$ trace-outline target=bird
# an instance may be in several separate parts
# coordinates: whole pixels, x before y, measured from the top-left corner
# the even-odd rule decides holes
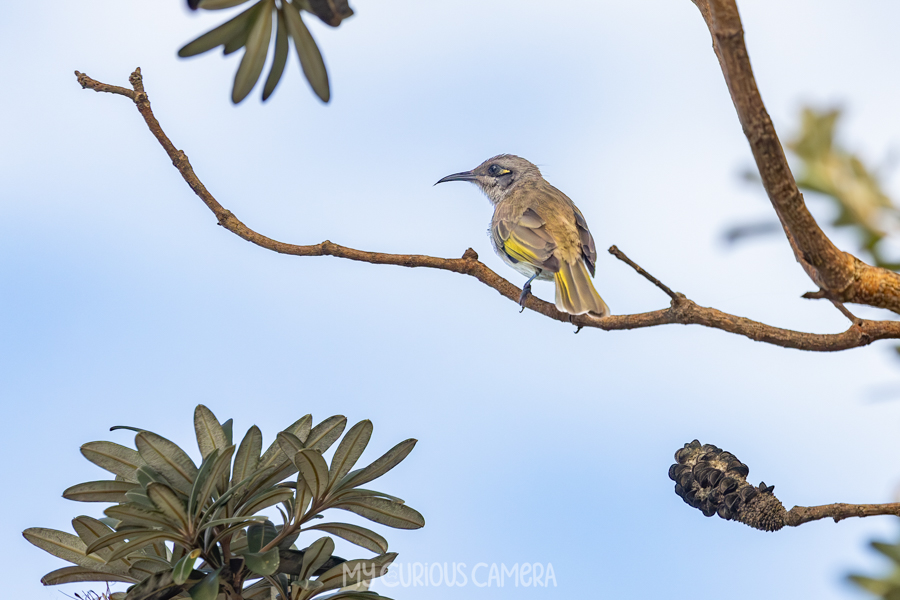
[[[592,284],[597,254],[594,240],[583,215],[569,197],[546,181],[537,166],[525,159],[511,154],[501,154],[485,161],[474,169],[442,177],[436,184],[454,181],[468,181],[476,184],[495,208],[488,233],[495,251],[511,268],[528,277],[518,300],[523,310],[534,280],[554,280],[556,289],[555,304],[560,311],[573,315],[589,313],[601,317],[609,315],[609,309]]]

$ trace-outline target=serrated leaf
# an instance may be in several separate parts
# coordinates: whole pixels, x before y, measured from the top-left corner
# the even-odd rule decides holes
[[[335,549],[334,542],[330,537],[322,537],[317,540],[304,551],[303,559],[300,573],[297,577],[301,580],[309,579],[332,555]]]
[[[84,502],[105,502],[118,503],[127,501],[125,495],[128,491],[141,488],[139,484],[122,481],[103,480],[87,482],[75,485],[68,488],[63,492],[63,497],[70,500]]]
[[[279,564],[279,549],[276,547],[265,552],[259,553],[248,552],[243,555],[247,567],[253,572],[257,574],[266,576],[275,574],[278,570]]]
[[[362,496],[343,499],[332,507],[349,511],[381,524],[400,529],[415,529],[423,527],[425,522],[421,514],[404,504],[400,504],[386,499],[372,496]]]
[[[338,446],[332,459],[329,474],[329,480],[334,483],[339,482],[353,467],[367,446],[372,434],[373,428],[371,421],[365,420],[356,424],[346,433]]]
[[[201,404],[196,407],[194,415],[194,423],[195,431],[201,456],[205,459],[213,450],[218,449],[220,452],[230,445],[228,441],[223,428],[210,409]]]
[[[26,540],[45,551],[57,557],[85,568],[109,571],[104,560],[98,556],[86,551],[89,547],[78,537],[68,533],[46,528],[28,528],[22,533]]]
[[[194,564],[201,553],[200,548],[196,548],[177,561],[172,570],[172,575],[174,583],[178,585],[184,584],[188,579],[193,569]]]
[[[341,435],[346,427],[347,419],[341,415],[335,415],[324,420],[310,430],[308,438],[304,442],[306,448],[319,451],[324,454]]]
[[[127,575],[119,574],[115,574],[79,566],[71,566],[55,570],[45,575],[41,578],[41,582],[45,586],[79,582],[117,582],[136,583],[138,580]]]
[[[399,443],[368,466],[358,471],[355,475],[346,477],[337,485],[337,489],[344,489],[350,487],[357,487],[373,480],[387,473],[408,456],[417,443],[417,439],[408,439]]]
[[[78,536],[85,545],[88,546],[98,539],[114,532],[111,528],[97,519],[87,516],[80,516],[73,519],[72,524]],[[99,557],[105,561],[112,553],[111,548],[104,548],[95,552]]]
[[[353,585],[361,581],[373,579],[382,576],[387,572],[387,567],[396,559],[397,553],[386,553],[370,559],[360,559],[348,561],[340,564],[330,569],[318,577],[316,581],[320,582],[323,586],[319,591],[326,591],[332,589]]]
[[[191,488],[198,471],[197,467],[186,453],[177,445],[165,438],[149,432],[142,432],[135,436],[136,445],[141,456],[152,468],[168,480],[174,488],[186,494],[190,494]]]
[[[161,513],[165,516],[186,535],[190,535],[191,531],[191,520],[186,511],[183,503],[176,493],[166,485],[158,483],[152,483],[147,488],[147,494],[149,498]]]
[[[283,2],[282,6],[289,34],[293,39],[303,72],[314,91],[323,102],[328,102],[330,97],[329,85],[327,71],[319,49],[303,21],[298,10],[293,4]]]
[[[266,520],[265,522],[257,524],[251,524],[247,529],[247,546],[250,553],[259,553],[262,548],[275,539],[278,532],[273,522]]]
[[[178,51],[178,56],[183,58],[197,55],[206,52],[226,43],[245,32],[251,27],[252,22],[261,3],[258,3],[228,21],[204,34],[187,44]]]
[[[262,434],[257,426],[253,425],[249,429],[242,440],[235,456],[232,474],[231,485],[233,486],[247,477],[256,469],[259,463],[262,441]]]
[[[309,488],[313,495],[314,499],[319,499],[323,497],[327,491],[329,482],[327,464],[319,451],[308,449],[295,453],[294,462],[299,469],[304,481]]]
[[[385,553],[388,549],[388,543],[386,539],[380,535],[366,528],[355,525],[345,523],[334,522],[312,525],[304,530],[318,530],[335,535],[357,545],[377,553]]]
[[[216,600],[219,592],[219,575],[222,567],[210,573],[196,585],[190,588],[189,592],[192,600]]]
[[[267,100],[274,90],[282,77],[288,56],[289,50],[288,34],[282,11],[279,7],[276,12],[277,21],[274,58],[262,94],[262,101]]]
[[[231,100],[236,104],[242,101],[249,93],[255,85],[259,78],[265,63],[272,32],[272,13],[275,4],[273,0],[263,0],[260,14],[254,22],[245,46],[245,51],[235,77]]]
[[[146,463],[137,451],[115,443],[106,441],[96,441],[87,443],[81,446],[80,451],[89,461],[106,470],[121,477],[125,480],[131,482],[136,482],[135,475],[135,470]]]

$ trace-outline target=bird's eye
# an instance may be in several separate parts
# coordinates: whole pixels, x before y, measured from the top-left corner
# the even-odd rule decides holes
[[[496,164],[494,164],[489,167],[488,172],[491,176],[497,176],[506,174],[511,172],[507,169],[505,169]]]

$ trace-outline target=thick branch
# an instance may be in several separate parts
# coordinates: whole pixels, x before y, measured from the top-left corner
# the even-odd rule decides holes
[[[712,35],[714,48],[745,134],[749,142],[766,191],[781,222],[796,257],[812,280],[836,300],[880,307],[900,313],[900,275],[890,270],[871,266],[836,247],[820,228],[808,210],[791,172],[772,122],[765,108],[754,78],[745,44],[741,21],[735,0],[692,0],[699,9]]]
[[[864,504],[858,505],[854,504],[837,503],[833,504],[810,507],[794,506],[786,515],[785,524],[789,526],[798,526],[804,523],[831,517],[836,522],[853,517],[865,517],[883,515],[891,515],[900,516],[900,503],[874,504]]]
[[[799,332],[775,327],[699,305],[681,294],[674,292],[613,247],[610,251],[664,291],[672,300],[669,308],[646,313],[599,318],[588,315],[572,316],[557,310],[555,306],[530,295],[526,301],[526,307],[552,319],[573,324],[580,328],[588,327],[606,330],[626,330],[669,324],[697,324],[783,347],[815,351],[837,351],[867,345],[879,339],[900,338],[900,322],[860,320],[841,334],[816,334]],[[214,214],[220,225],[242,238],[263,248],[284,254],[300,256],[333,256],[367,263],[440,269],[473,277],[517,304],[521,290],[479,261],[476,253],[470,248],[458,260],[421,255],[402,255],[363,251],[325,241],[312,245],[295,245],[273,240],[250,229],[217,201],[198,178],[184,152],[177,149],[162,130],[151,109],[139,68],[129,77],[134,90],[100,83],[77,71],[76,76],[83,88],[125,96],[132,100],[150,129],[189,186]]]

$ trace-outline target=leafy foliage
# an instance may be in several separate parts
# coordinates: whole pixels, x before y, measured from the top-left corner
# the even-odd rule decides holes
[[[890,573],[882,578],[876,578],[854,574],[849,576],[849,580],[868,592],[886,600],[900,600],[900,544],[890,544],[882,542],[872,541],[871,546],[891,561],[893,567]]]
[[[361,420],[343,435],[347,418],[335,415],[314,426],[308,414],[279,433],[275,441],[262,453],[262,432],[253,425],[236,448],[232,441],[231,422],[222,423],[202,404],[195,409],[194,426],[202,461],[199,466],[175,443],[150,431],[135,429],[135,450],[106,440],[84,444],[80,450],[87,459],[116,476],[114,480],[92,481],[70,487],[62,495],[68,499],[86,502],[111,502],[103,520],[81,515],[72,520],[76,535],[45,528],[28,528],[23,534],[32,544],[75,565],[49,572],[41,581],[46,585],[86,581],[126,582],[134,584],[127,593],[112,594],[121,600],[161,600],[178,597],[213,600],[222,592],[230,599],[275,597],[285,600],[305,600],[343,587],[354,586],[383,575],[397,554],[389,552],[386,538],[366,528],[341,522],[308,523],[332,507],[348,511],[393,528],[414,529],[424,526],[424,517],[395,496],[360,488],[398,465],[416,445],[413,439],[402,441],[366,468],[352,470],[368,444],[373,423]],[[301,551],[294,543],[307,530],[335,535],[377,554],[373,558],[348,561],[333,555],[333,538],[323,536]],[[326,598],[379,598],[377,594],[344,590]],[[278,526],[259,512],[275,506],[283,520]],[[322,455],[341,438],[329,465]]]
[[[900,270],[900,262],[888,259],[882,243],[890,231],[896,233],[900,215],[900,210],[883,190],[877,171],[866,165],[862,158],[843,147],[835,135],[841,114],[838,109],[822,110],[806,107],[802,110],[800,126],[795,134],[785,144],[798,160],[794,168],[797,185],[801,190],[820,194],[837,207],[837,216],[830,225],[840,228],[849,228],[858,234],[862,251],[867,252],[875,265],[893,270]],[[729,230],[725,236],[728,242],[760,234],[780,233],[781,229],[778,222],[767,222],[740,225]],[[756,183],[761,183],[756,171],[745,173],[745,178]]]
[[[897,222],[900,212],[883,190],[877,174],[865,166],[861,158],[842,147],[835,139],[835,129],[841,114],[839,110],[819,111],[808,107],[803,110],[800,130],[787,145],[801,161],[797,183],[801,189],[818,192],[832,199],[838,207],[838,216],[831,225],[838,227],[850,227],[857,231],[861,237],[863,248],[870,253],[876,265],[894,270],[900,269],[900,263],[888,261],[884,256],[880,244],[886,236],[885,223]]]
[[[321,54],[301,16],[301,10],[312,13],[334,28],[354,13],[346,0],[259,0],[250,7],[228,21],[192,41],[179,50],[179,56],[188,57],[203,53],[222,45],[225,56],[245,47],[244,54],[236,73],[232,93],[232,102],[239,103],[248,95],[260,78],[274,34],[274,54],[269,73],[263,88],[262,100],[268,99],[282,77],[289,53],[289,39],[293,42],[303,73],[317,95],[324,103],[330,100],[330,91],[327,71]],[[215,10],[229,8],[243,4],[249,0],[188,0],[188,5],[193,9]]]

